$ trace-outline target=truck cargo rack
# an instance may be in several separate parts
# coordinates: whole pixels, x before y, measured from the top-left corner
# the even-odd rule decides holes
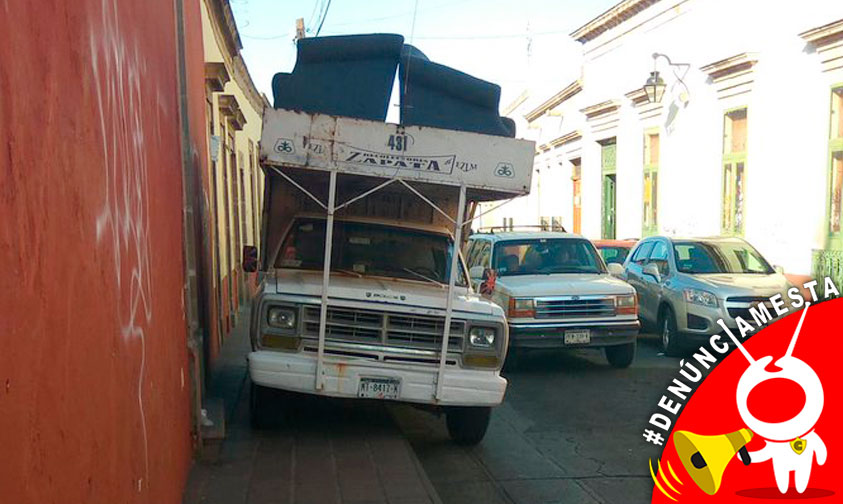
[[[535,148],[533,142],[497,136],[425,127],[405,126],[366,120],[279,109],[266,109],[264,117],[260,153],[261,164],[268,176],[275,173],[300,191],[327,214],[317,354],[316,390],[323,391],[325,345],[334,221],[335,213],[387,187],[398,184],[429,206],[454,228],[442,345],[440,349],[435,399],[441,398],[453,309],[453,296],[457,275],[459,252],[465,226],[515,198],[529,193]],[[339,176],[368,180],[367,189],[337,202],[337,183]],[[502,201],[499,205],[466,219],[467,202]],[[457,216],[452,216],[441,207],[454,196],[458,192]],[[302,183],[301,173],[319,177],[315,183]],[[263,225],[262,249],[267,252],[267,226]],[[326,184],[327,194],[317,195],[313,188]],[[280,241],[269,254],[272,261],[280,248]],[[263,221],[267,221],[268,199],[264,206]],[[439,189],[425,194],[418,187]],[[263,269],[273,262],[264,260]]]

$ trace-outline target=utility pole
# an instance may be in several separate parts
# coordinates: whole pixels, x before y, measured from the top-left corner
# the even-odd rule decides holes
[[[296,21],[296,26],[295,33],[296,31],[295,40],[297,41],[306,38],[304,20],[303,18],[297,18]]]

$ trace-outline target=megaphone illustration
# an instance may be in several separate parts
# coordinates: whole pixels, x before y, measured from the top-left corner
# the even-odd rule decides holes
[[[707,436],[693,433],[689,431],[677,431],[673,436],[675,448],[685,469],[699,488],[708,495],[713,495],[720,489],[723,473],[731,460],[737,452],[745,465],[750,464],[750,458],[745,446],[753,438],[753,432],[745,428],[728,434]]]

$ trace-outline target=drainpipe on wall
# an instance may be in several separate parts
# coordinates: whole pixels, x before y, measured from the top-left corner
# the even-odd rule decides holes
[[[190,375],[195,448],[201,448],[202,441],[203,352],[202,331],[199,315],[197,267],[196,226],[196,191],[198,174],[193,161],[195,150],[191,143],[190,126],[188,111],[187,79],[185,45],[184,6],[183,0],[174,0],[176,26],[178,93],[182,164],[183,210],[183,258],[185,275],[184,292],[184,302],[187,325],[187,342],[190,364]]]

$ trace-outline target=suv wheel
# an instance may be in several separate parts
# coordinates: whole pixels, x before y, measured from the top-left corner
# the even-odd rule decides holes
[[[491,407],[450,407],[446,413],[446,422],[449,434],[454,442],[461,445],[475,445],[479,443],[485,435],[490,421]]]
[[[630,366],[634,360],[636,353],[636,342],[634,341],[630,343],[619,345],[608,346],[604,348],[607,359],[611,366],[618,368],[626,368]]]
[[[670,307],[665,307],[662,312],[659,325],[661,332],[661,347],[663,352],[668,356],[674,357],[681,355],[681,344],[674,313]]]

